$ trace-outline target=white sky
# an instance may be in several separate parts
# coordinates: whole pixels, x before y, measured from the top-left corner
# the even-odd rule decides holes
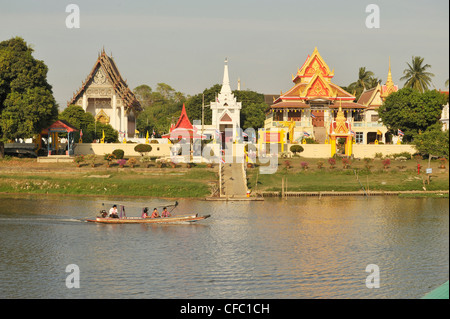
[[[54,96],[62,108],[85,80],[103,47],[108,54],[112,53],[120,71],[131,89],[146,83],[153,88],[160,82],[168,83],[178,91],[192,95],[222,81],[224,58],[228,57],[232,90],[237,88],[237,78],[241,78],[242,88],[268,94],[277,94],[292,88],[291,78],[316,46],[329,67],[336,70],[333,82],[343,87],[356,80],[359,67],[364,66],[385,82],[390,55],[394,82],[402,88],[404,83],[398,81],[412,56],[423,56],[435,75],[433,83],[437,89],[445,89],[444,83],[449,77],[449,0],[395,0],[350,0],[346,1],[318,0],[312,1],[290,0],[229,0],[225,1],[207,0],[122,1],[50,0],[30,0],[12,1],[0,0],[0,41],[21,35],[35,49],[34,56],[43,60],[49,68],[48,81],[53,87]],[[65,23],[67,15],[65,8],[72,2],[80,7],[81,28],[68,30]],[[368,29],[365,24],[368,14],[364,10],[372,2],[380,7],[380,29]]]

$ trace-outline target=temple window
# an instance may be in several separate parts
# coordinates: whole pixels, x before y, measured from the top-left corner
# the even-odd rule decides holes
[[[275,121],[283,121],[283,112],[276,111],[272,114],[274,114],[273,119]]]
[[[364,135],[363,132],[356,132],[355,139],[356,143],[361,144],[363,143],[363,139]]]
[[[296,111],[298,112],[293,111],[289,111],[288,114],[288,121],[301,121],[301,111]]]

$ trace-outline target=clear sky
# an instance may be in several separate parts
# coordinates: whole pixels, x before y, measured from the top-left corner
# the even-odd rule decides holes
[[[444,83],[449,77],[449,0],[398,0],[394,1],[378,0],[316,0],[312,1],[294,0],[163,0],[96,1],[30,0],[10,1],[0,0],[0,42],[15,36],[21,36],[35,49],[34,56],[44,61],[49,68],[48,79],[58,103],[63,108],[88,75],[103,47],[108,54],[112,53],[122,75],[132,90],[143,83],[155,88],[158,82],[167,83],[178,91],[192,95],[222,81],[224,58],[228,57],[232,90],[237,88],[237,78],[241,79],[241,88],[268,94],[278,94],[292,88],[291,78],[316,46],[329,67],[336,70],[333,83],[344,86],[356,80],[359,67],[364,66],[385,82],[390,55],[394,83],[403,86],[399,79],[413,56],[423,56],[434,74],[433,83],[437,89],[445,89]],[[72,3],[80,7],[80,29],[66,28],[66,6]],[[373,2],[380,7],[380,28],[366,28],[366,7]]]

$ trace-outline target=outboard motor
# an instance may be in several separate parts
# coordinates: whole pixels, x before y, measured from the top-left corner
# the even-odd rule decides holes
[[[107,217],[107,213],[106,210],[102,210],[100,211],[100,215],[102,218],[106,218]]]

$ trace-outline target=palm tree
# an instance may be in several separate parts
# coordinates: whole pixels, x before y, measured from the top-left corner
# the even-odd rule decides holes
[[[357,81],[350,84],[349,87],[351,87],[355,89],[359,88],[363,88],[363,90],[365,90],[371,88],[371,83],[372,85],[374,73],[372,71],[368,71],[365,67],[360,67]]]
[[[347,87],[348,91],[355,95],[356,99],[357,100],[358,100],[360,96],[364,91],[374,87],[381,81],[374,77],[374,73],[372,71],[368,71],[365,67],[361,67],[360,66],[358,75],[358,79],[357,81],[352,83]]]
[[[426,72],[426,70],[432,66],[428,64],[422,65],[424,58],[417,56],[412,56],[412,64],[407,63],[408,68],[404,70],[404,76],[399,80],[406,80],[404,87],[412,88],[417,90],[422,93],[425,91],[429,90],[429,86],[432,85],[431,77],[434,77],[434,73]]]

